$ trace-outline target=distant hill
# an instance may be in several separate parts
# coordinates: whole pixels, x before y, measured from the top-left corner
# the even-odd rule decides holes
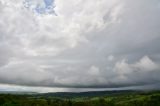
[[[11,94],[22,95],[26,94],[24,95],[31,94],[37,94],[37,92],[33,92],[25,91],[22,92],[18,91],[0,91],[0,94]]]
[[[49,93],[35,94],[35,96],[39,96],[52,97],[68,98],[85,97],[89,97],[102,96],[117,95],[125,94],[126,92],[126,94],[129,93],[136,93],[141,92],[143,91],[128,90],[117,90],[113,91],[96,91],[82,92],[63,92]]]
[[[75,98],[90,97],[97,97],[112,96],[124,95],[127,94],[125,95],[130,94],[134,94],[138,93],[139,94],[143,94],[147,93],[147,94],[151,92],[151,91],[147,91],[131,90],[115,90],[111,91],[96,91],[80,92],[58,92],[42,93],[33,92],[25,91],[21,92],[17,91],[0,91],[0,94],[6,94],[21,95],[30,95],[37,98],[43,97],[48,98],[53,98],[51,97],[60,98]],[[160,92],[160,91],[152,91],[153,92]]]

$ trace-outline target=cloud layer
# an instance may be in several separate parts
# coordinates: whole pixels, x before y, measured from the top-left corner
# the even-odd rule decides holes
[[[54,10],[55,14],[48,12],[45,15],[38,11],[33,11],[32,7],[39,5],[43,8],[44,4],[43,0],[33,0],[27,9],[23,0],[0,0],[0,80],[0,84],[10,84],[30,86],[60,87],[79,88],[110,88],[134,86],[153,84],[159,83],[160,81],[160,35],[160,20],[160,0],[136,0],[132,1],[126,0],[97,0],[93,2],[92,0],[66,0],[55,0],[51,7],[55,6]],[[42,10],[46,12],[48,10]]]

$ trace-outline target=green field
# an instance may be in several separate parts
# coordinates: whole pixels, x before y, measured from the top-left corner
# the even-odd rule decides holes
[[[37,94],[0,94],[0,106],[160,106],[160,91],[102,91],[100,92],[93,92],[75,93],[55,93]]]

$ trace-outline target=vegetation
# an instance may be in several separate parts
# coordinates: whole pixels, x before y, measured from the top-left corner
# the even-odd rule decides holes
[[[106,92],[95,92],[77,93],[56,93],[38,94],[34,94],[30,95],[24,94],[26,95],[14,94],[0,94],[0,106],[160,106],[160,91],[149,92],[131,91],[112,91],[108,92],[104,91]],[[64,94],[65,96],[62,95]]]

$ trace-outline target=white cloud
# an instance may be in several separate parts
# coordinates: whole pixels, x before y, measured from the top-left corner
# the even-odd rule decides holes
[[[121,82],[122,80],[124,84],[125,81],[125,83],[132,84],[136,83],[138,86],[138,84],[142,84],[145,83],[143,84],[151,83],[155,82],[156,83],[160,81],[159,77],[157,76],[160,74],[159,70],[160,70],[159,64],[156,63],[151,60],[148,56],[145,56],[140,59],[140,60],[136,62],[131,64],[132,63],[127,63],[126,59],[116,63],[114,69],[114,70],[117,74],[117,79]]]
[[[109,55],[111,56],[108,56],[108,61],[113,61],[114,60],[114,56],[113,55]]]
[[[128,74],[129,72],[129,74],[135,71],[145,71],[143,72],[150,71],[154,71],[160,69],[159,65],[153,62],[148,56],[145,56],[142,58],[137,62],[133,64],[128,64],[124,58],[121,62],[117,62],[115,66],[115,70],[119,72],[121,74]]]
[[[71,0],[55,0],[54,3],[55,7],[54,10],[58,16],[51,14],[38,14],[29,10],[39,5],[44,8],[44,2],[40,0],[28,1],[32,5],[28,8],[24,7],[23,0],[0,0],[0,13],[1,11],[0,21],[0,83],[4,83],[22,85],[60,87],[118,87],[152,83],[156,83],[160,80],[157,76],[159,75],[159,67],[160,57],[158,56],[160,52],[159,43],[160,39],[159,32],[160,23],[159,22],[160,15],[158,13],[160,12],[159,5],[159,1],[154,1],[144,0],[140,1],[114,0],[97,0],[93,2],[92,0],[77,0],[79,1]]]
[[[94,76],[95,75],[99,75],[100,73],[100,72],[99,68],[95,66],[91,66],[89,72],[89,74]]]
[[[156,70],[160,68],[158,64],[154,63],[148,56],[144,56],[139,62],[133,65],[133,67],[140,69],[138,70],[147,71],[151,71]]]

